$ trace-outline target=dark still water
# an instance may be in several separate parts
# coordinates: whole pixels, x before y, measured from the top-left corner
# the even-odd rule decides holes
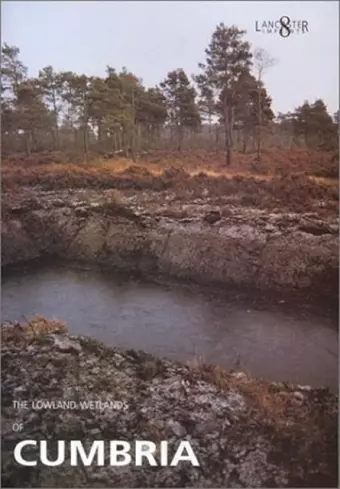
[[[327,315],[305,314],[289,311],[289,304],[282,303],[273,308],[258,307],[250,300],[241,300],[229,293],[171,283],[163,285],[102,271],[75,269],[59,265],[34,265],[30,264],[5,270],[2,275],[2,320],[22,320],[36,314],[58,318],[68,323],[70,333],[91,336],[109,345],[139,349],[160,356],[186,361],[201,356],[205,361],[250,372],[253,376],[274,380],[319,386],[325,385],[336,391],[338,383],[338,334],[334,324],[334,319]]]

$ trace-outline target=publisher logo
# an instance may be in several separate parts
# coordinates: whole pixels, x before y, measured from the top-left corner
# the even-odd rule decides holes
[[[279,34],[281,37],[286,38],[293,34],[304,34],[309,32],[308,21],[304,20],[291,20],[289,16],[282,16],[280,19],[272,21],[255,21],[255,31],[267,34]]]

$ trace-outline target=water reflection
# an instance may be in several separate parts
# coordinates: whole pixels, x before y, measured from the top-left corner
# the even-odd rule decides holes
[[[195,288],[195,290],[176,284],[160,285],[115,274],[91,270],[70,269],[55,265],[41,266],[17,267],[3,273],[2,298],[2,320],[17,320],[37,314],[59,318],[68,323],[71,334],[89,335],[111,345],[141,349],[157,355],[185,361],[195,356],[202,356],[206,361],[220,364],[230,368],[238,364],[255,376],[269,379],[328,386],[333,390],[337,389],[337,333],[330,318],[317,316],[299,317],[295,314],[269,310],[257,310],[252,303],[228,299],[222,295]]]

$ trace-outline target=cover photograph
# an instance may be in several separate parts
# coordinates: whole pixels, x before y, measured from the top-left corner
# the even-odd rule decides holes
[[[339,3],[335,1],[64,1],[2,1],[1,6],[1,426],[1,488],[338,488],[339,288]]]

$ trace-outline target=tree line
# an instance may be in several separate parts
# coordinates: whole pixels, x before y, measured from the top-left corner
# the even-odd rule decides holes
[[[263,73],[277,62],[262,49],[251,50],[251,46],[244,38],[246,32],[234,26],[228,27],[222,23],[217,26],[205,51],[203,62],[198,64],[198,73],[189,76],[181,67],[172,71],[155,87],[144,87],[142,80],[125,68],[118,71],[108,64],[104,77],[92,76],[70,72],[56,72],[51,65],[41,69],[37,77],[28,77],[28,71],[20,59],[19,47],[3,44],[1,53],[2,154],[25,150],[27,154],[47,150],[81,149],[87,157],[90,150],[103,154],[128,154],[134,158],[136,154],[149,149],[165,147],[180,150],[189,142],[196,147],[224,148],[226,156],[226,164],[231,165],[234,148],[244,152],[248,151],[250,140],[260,162],[264,136],[273,131],[290,136],[290,144],[300,140],[307,148],[320,149],[332,149],[337,147],[337,128],[339,113],[332,118],[322,100],[311,103],[306,102],[291,113],[274,116],[271,106],[272,100],[264,84]]]

